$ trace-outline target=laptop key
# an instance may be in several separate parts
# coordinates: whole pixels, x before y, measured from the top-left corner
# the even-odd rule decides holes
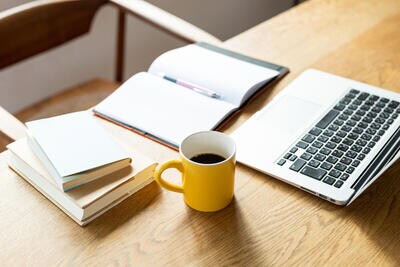
[[[312,147],[310,147],[305,151],[311,154],[315,154],[318,150],[317,148],[310,146]]]
[[[297,156],[296,155],[292,155],[289,159],[291,161],[293,161],[297,159]]]
[[[378,142],[380,140],[380,136],[376,135],[378,136],[374,136],[372,140],[375,142]]]
[[[379,117],[383,119],[385,119],[389,118],[390,114],[385,112],[381,112],[383,113],[380,113]],[[376,120],[378,120],[377,118]]]
[[[342,138],[346,136],[348,134],[344,131],[342,130],[338,132],[337,132],[336,136],[337,134],[337,136]]]
[[[322,132],[322,130],[318,128],[315,127],[309,131],[309,133],[315,136],[319,136]]]
[[[341,104],[339,104],[335,106],[334,109],[340,111],[344,110],[345,109],[345,105]]]
[[[350,174],[353,173],[354,169],[355,171],[355,168],[350,166],[350,168],[349,166],[346,170],[346,172]]]
[[[337,146],[336,144],[332,142],[328,142],[325,146],[326,148],[333,149]]]
[[[335,169],[332,169],[329,173],[329,175],[335,178],[338,178],[342,173],[339,171]]]
[[[326,157],[327,156],[320,154],[318,154],[314,156],[314,159],[320,161],[324,161]]]
[[[292,149],[291,147],[290,153],[294,153],[299,149],[297,147],[293,147]]]
[[[316,160],[312,159],[314,160],[309,161],[308,164],[309,165],[315,168],[317,168],[320,164],[320,162]]]
[[[346,165],[345,165],[341,163],[337,163],[334,168],[340,171],[344,171],[346,169]]]
[[[365,146],[367,143],[367,141],[360,139],[358,140],[357,140],[356,144],[360,146]]]
[[[358,139],[359,135],[356,134],[351,132],[350,134],[349,132],[349,135],[347,137],[354,140]]]
[[[311,145],[317,148],[320,148],[324,145],[320,142],[316,141]]]
[[[333,185],[337,188],[341,188],[341,186],[342,186],[344,182],[341,180],[337,180],[335,184]]]
[[[301,156],[302,159],[307,160],[311,159],[312,155],[308,153],[303,153]]]
[[[332,156],[339,158],[342,157],[344,153],[340,151],[336,150],[334,152],[333,150]]]
[[[333,156],[329,156],[326,161],[330,163],[335,164],[338,160],[339,159]]]
[[[335,137],[334,135],[331,139],[332,142],[336,143],[340,143],[342,140],[342,138],[335,135]],[[344,136],[346,135],[345,133]]]
[[[353,159],[357,156],[357,153],[356,152],[349,150],[351,151],[348,151],[345,155],[350,158]]]
[[[338,116],[340,112],[336,110],[331,110],[315,125],[319,128],[324,129]]]
[[[289,159],[292,155],[291,153],[286,153],[283,158],[285,159]]]
[[[353,114],[353,110],[349,109],[346,109],[343,113],[350,116]]]
[[[374,101],[378,100],[379,98],[379,97],[375,95],[371,95],[369,98],[369,100]]]
[[[323,162],[321,165],[321,169],[322,168],[326,170],[330,170],[333,166],[333,165],[327,162]]]
[[[329,139],[330,138],[324,135],[322,135],[318,137],[317,140],[321,142],[325,142],[324,143],[328,141]]]
[[[371,148],[373,148],[374,147],[376,143],[372,141],[368,143],[368,147]]]
[[[350,146],[355,142],[353,140],[347,138],[343,140],[343,144],[348,145],[346,146]]]
[[[321,149],[320,152],[321,153],[325,155],[329,155],[331,152],[331,150],[327,148],[326,149],[325,147]]]
[[[388,107],[395,109],[396,108],[399,106],[399,102],[392,100],[388,105]]]
[[[334,121],[334,124],[338,126],[342,126],[344,122],[343,120],[338,119]]]
[[[360,154],[357,156],[357,160],[361,160],[360,161],[364,159],[365,158],[365,154]]]
[[[352,127],[348,126],[349,125],[344,125],[341,129],[342,131],[349,132],[352,130]]]
[[[286,162],[286,160],[284,159],[280,159],[282,160],[279,160],[277,164],[281,166],[285,164]]]
[[[306,149],[308,146],[308,144],[302,141],[300,141],[295,145],[298,147],[303,148],[301,149]]]
[[[323,135],[330,137],[334,134],[334,132],[328,129],[329,130],[325,130],[323,133]]]
[[[359,167],[358,166],[360,163],[360,161],[358,160],[354,160],[351,165],[351,166],[355,167]]]
[[[386,132],[384,130],[380,130],[376,133],[380,136],[381,136]]]
[[[363,151],[361,151],[365,154],[367,154],[372,150],[370,148],[366,147],[366,149],[365,147]]]
[[[358,145],[354,145],[351,147],[351,151],[352,150],[356,152],[360,152],[362,149],[362,147]]]
[[[327,177],[322,181],[327,184],[332,185],[336,182],[335,181],[337,180],[332,177],[329,176]]]
[[[336,131],[340,128],[338,126],[334,124],[329,124],[331,125],[327,128],[332,131]]]
[[[343,144],[339,144],[338,149],[339,150],[345,152],[349,149],[349,146]]]
[[[342,163],[346,165],[349,165],[351,163],[352,159],[345,157],[344,157],[339,161]]]
[[[358,110],[355,114],[360,116],[364,116],[365,115],[365,111],[361,110]]]
[[[341,180],[345,181],[349,178],[349,174],[345,173],[343,173],[340,178]]]
[[[304,174],[305,175],[315,179],[320,180],[326,175],[327,171],[321,169],[317,169],[309,166],[307,166],[303,168],[300,173]]]
[[[302,142],[303,141],[307,143],[310,143],[314,141],[315,139],[316,138],[312,135],[308,134],[306,135],[302,138]]]
[[[362,93],[359,95],[357,99],[361,100],[362,101],[368,98],[369,94],[364,92],[365,93]]]
[[[298,172],[306,163],[306,161],[302,159],[297,159],[290,167],[291,170]]]

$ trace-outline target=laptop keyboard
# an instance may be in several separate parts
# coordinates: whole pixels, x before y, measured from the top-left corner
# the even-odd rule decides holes
[[[290,148],[277,163],[279,166],[289,166],[290,170],[297,172],[337,188],[342,187],[345,182],[356,169],[366,156],[400,115],[400,109],[399,102],[360,91],[359,90],[351,89],[312,129],[299,140],[296,145]]]

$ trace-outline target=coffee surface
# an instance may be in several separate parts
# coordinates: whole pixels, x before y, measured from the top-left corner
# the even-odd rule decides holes
[[[211,153],[203,153],[205,154],[200,154],[195,156],[191,158],[191,160],[198,163],[207,164],[213,164],[221,162],[225,160],[225,158],[219,155]]]

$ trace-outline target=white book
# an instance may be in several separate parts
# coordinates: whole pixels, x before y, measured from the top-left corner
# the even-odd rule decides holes
[[[198,131],[219,129],[231,116],[274,79],[282,76],[288,72],[287,68],[249,57],[203,43],[199,43],[172,50],[163,54],[154,61],[147,72],[142,72],[133,76],[111,95],[93,109],[96,114],[170,146],[175,147],[188,135]]]
[[[128,166],[131,161],[129,154],[124,151],[95,120],[91,114],[84,111],[62,115],[50,118],[27,122],[29,144],[37,157],[55,181],[59,188],[66,191],[114,172]]]
[[[132,155],[133,161],[129,166],[95,181],[86,184],[68,192],[64,192],[58,188],[58,186],[29,147],[26,137],[7,146],[10,153],[8,161],[9,166],[17,173],[80,225],[85,225],[130,196],[153,181],[153,176],[156,163],[140,155]]]

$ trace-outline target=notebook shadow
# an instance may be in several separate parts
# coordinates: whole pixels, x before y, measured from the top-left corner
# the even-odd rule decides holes
[[[129,222],[133,217],[137,216],[148,208],[154,203],[161,197],[161,189],[154,180],[153,182],[131,196],[126,199],[115,207],[105,213],[85,227],[89,234],[93,235],[98,239],[104,238],[110,234],[115,230],[119,228],[124,224]]]
[[[400,161],[389,169],[349,206],[338,210],[336,216],[342,216],[352,221],[353,225],[357,226],[357,230],[360,230],[370,240],[374,242],[379,251],[384,254],[385,262],[399,266],[400,262],[400,202]]]
[[[232,264],[237,265],[245,264],[250,258],[253,265],[265,265],[267,260],[256,244],[255,232],[254,229],[250,229],[249,223],[246,223],[245,217],[238,201],[234,198],[229,206],[218,212],[206,213],[194,210],[188,207],[185,214],[184,223],[189,225],[194,239],[194,244],[191,249],[198,251],[200,255],[206,255],[198,261],[198,265],[215,265],[217,261],[227,266]]]

